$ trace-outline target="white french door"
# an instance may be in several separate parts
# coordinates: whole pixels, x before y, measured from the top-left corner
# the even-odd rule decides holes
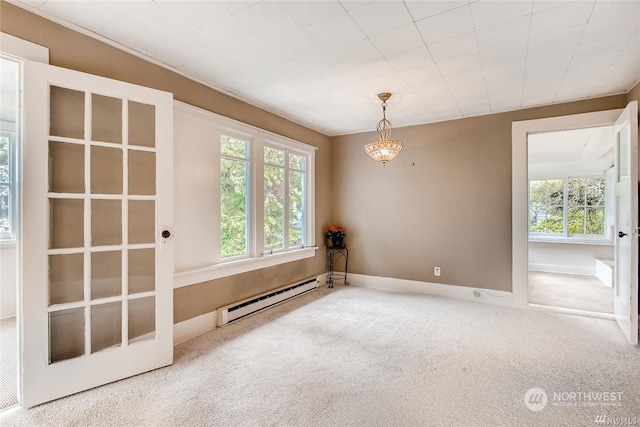
[[[20,255],[22,262],[21,314],[22,404],[29,407],[110,382],[171,364],[173,360],[173,246],[169,231],[172,223],[172,94],[35,62],[26,62],[24,74],[25,137],[22,149],[22,190]]]
[[[617,322],[627,339],[633,344],[638,344],[638,167],[638,110],[637,101],[628,104],[615,123],[616,143],[616,164],[615,205],[616,210],[615,253],[614,313]]]

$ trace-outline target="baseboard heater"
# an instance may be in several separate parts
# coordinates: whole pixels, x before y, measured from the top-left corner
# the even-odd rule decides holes
[[[223,326],[241,319],[311,291],[318,287],[318,277],[313,277],[298,283],[286,286],[233,304],[217,309],[218,319],[218,326]]]

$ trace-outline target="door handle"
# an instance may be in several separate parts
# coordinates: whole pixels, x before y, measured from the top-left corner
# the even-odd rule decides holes
[[[163,238],[167,239],[168,238],[172,235],[171,234],[169,230],[163,230],[161,234]]]
[[[621,238],[622,238],[628,235],[629,234],[622,232],[624,231],[619,231],[618,233],[618,237]]]

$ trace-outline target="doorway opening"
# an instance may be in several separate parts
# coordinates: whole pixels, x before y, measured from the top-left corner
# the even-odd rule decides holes
[[[20,126],[21,61],[2,55],[0,59],[0,411],[19,404],[18,392],[19,376],[18,329],[17,318],[18,272],[18,184],[18,162]]]
[[[615,182],[614,167],[615,132],[613,126],[599,126],[558,131],[534,133],[527,136],[528,188],[528,300],[529,304],[613,315],[614,309],[613,279],[614,249],[612,236],[615,225],[613,186]]]

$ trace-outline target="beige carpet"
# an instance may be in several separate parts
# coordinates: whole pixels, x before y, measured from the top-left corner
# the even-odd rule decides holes
[[[0,320],[0,410],[10,407],[18,403],[17,396],[17,377],[18,373],[17,366],[17,334],[15,317],[11,318]]]
[[[605,286],[598,278],[592,276],[538,272],[529,272],[529,303],[604,313],[613,313],[613,288]]]
[[[503,307],[480,303],[455,301],[437,297],[403,294],[363,288],[338,286],[331,290],[323,288],[227,327],[208,333],[176,347],[175,365],[0,418],[3,427],[18,426],[404,426],[593,426],[597,416],[640,417],[640,349],[627,344],[614,321]],[[620,406],[558,406],[553,393],[621,393]],[[536,413],[525,407],[524,393],[537,386],[548,394],[548,405]]]

